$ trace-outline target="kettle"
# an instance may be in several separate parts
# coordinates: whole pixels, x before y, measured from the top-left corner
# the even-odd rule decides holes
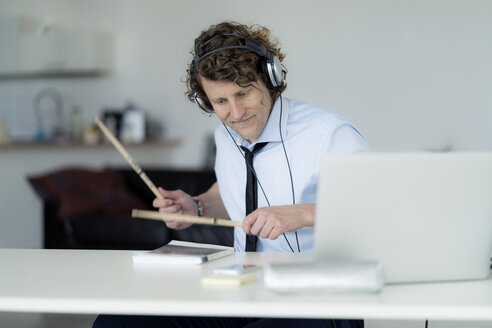
[[[121,138],[124,143],[141,143],[145,141],[146,133],[145,119],[145,115],[143,111],[135,106],[132,102],[128,102],[128,103],[124,110],[123,115]]]

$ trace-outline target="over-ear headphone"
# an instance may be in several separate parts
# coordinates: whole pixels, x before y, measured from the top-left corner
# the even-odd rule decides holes
[[[190,65],[190,73],[202,59],[214,53],[227,49],[244,49],[252,51],[260,57],[260,65],[262,72],[265,76],[267,81],[267,87],[271,89],[280,86],[283,80],[283,71],[279,58],[267,49],[264,44],[250,38],[231,33],[222,34],[222,36],[235,36],[244,40],[244,45],[237,45],[221,47],[210,51],[200,56],[196,55]],[[195,91],[194,93],[194,97],[197,104],[203,109],[207,111],[213,111],[209,108],[205,105],[203,101]],[[207,44],[218,36],[215,36],[203,44],[203,46]]]

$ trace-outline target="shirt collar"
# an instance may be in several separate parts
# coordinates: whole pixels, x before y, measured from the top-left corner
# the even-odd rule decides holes
[[[264,128],[258,139],[252,145],[246,140],[244,139],[232,129],[229,129],[233,136],[237,144],[245,147],[251,150],[258,142],[281,142],[279,127],[279,121],[281,118],[281,127],[282,135],[283,139],[286,139],[287,131],[287,126],[289,107],[287,101],[282,99],[280,96],[275,103]]]

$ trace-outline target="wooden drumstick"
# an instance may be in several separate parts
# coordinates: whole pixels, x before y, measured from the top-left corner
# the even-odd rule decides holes
[[[199,224],[234,227],[235,226],[242,227],[242,222],[232,221],[228,219],[219,218],[215,218],[201,217],[181,214],[167,213],[163,213],[156,211],[133,209],[132,212],[132,218],[139,218],[155,220],[175,221]]]
[[[125,159],[144,182],[147,185],[157,198],[161,199],[165,199],[160,193],[157,188],[142,169],[133,159],[123,146],[118,140],[104,124],[98,117],[95,117],[94,121],[102,131],[108,139],[118,151]]]

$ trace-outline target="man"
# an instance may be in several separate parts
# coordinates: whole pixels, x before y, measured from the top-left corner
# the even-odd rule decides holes
[[[242,228],[235,227],[234,243],[235,251],[303,252],[312,250],[317,184],[321,159],[328,153],[349,153],[367,151],[367,144],[357,129],[339,114],[280,96],[286,87],[285,78],[286,72],[281,63],[284,57],[276,43],[271,41],[269,29],[257,26],[250,27],[232,22],[226,22],[211,27],[203,32],[195,41],[194,58],[187,72],[187,95],[190,100],[197,103],[204,111],[215,114],[221,121],[215,132],[217,151],[215,169],[217,181],[207,192],[193,197],[181,191],[170,191],[158,188],[165,199],[155,199],[153,204],[160,212],[219,217],[228,217],[235,221],[242,221]],[[205,326],[260,327],[295,326],[318,327],[363,327],[363,321],[337,320],[295,320],[263,319],[255,321],[239,318],[227,318],[125,317],[128,327],[135,327],[128,321],[137,320],[148,320],[148,324],[159,322],[164,327],[176,325],[192,327],[196,324]],[[183,229],[189,227],[189,223],[165,222],[170,229]],[[102,325],[96,327],[112,327],[112,325]]]
[[[253,28],[234,23],[221,23],[205,31],[195,40],[194,59],[188,71],[188,98],[198,103],[205,111],[214,113],[224,123],[215,130],[217,153],[215,169],[218,181],[209,191],[194,198],[179,191],[161,191],[166,200],[155,200],[153,205],[163,212],[173,212],[196,215],[198,210],[197,203],[207,210],[205,216],[220,217],[229,217],[233,220],[243,222],[243,229],[235,228],[235,251],[245,251],[245,234],[259,235],[256,251],[292,251],[287,243],[296,244],[295,230],[301,251],[312,250],[313,225],[320,160],[327,153],[349,153],[367,150],[366,142],[354,126],[334,112],[280,97],[286,86],[284,79],[286,72],[279,66],[284,57],[275,43],[270,41],[270,32],[265,28],[259,27]],[[251,151],[257,143],[269,142],[264,148],[254,154],[254,169],[259,182],[258,201],[259,209],[246,216],[245,203],[245,188],[249,166],[245,163],[243,147]],[[249,49],[239,48],[246,45],[257,48],[262,46],[279,61],[272,60],[273,79],[269,75],[268,68],[263,69],[265,59]],[[168,227],[176,229],[186,228],[189,224],[167,222]],[[285,233],[286,238],[277,238]]]

